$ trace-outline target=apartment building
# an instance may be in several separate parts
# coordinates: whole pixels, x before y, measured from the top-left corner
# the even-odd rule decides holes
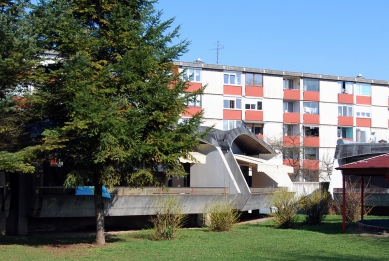
[[[262,139],[280,139],[286,146],[297,139],[304,147],[299,164],[309,166],[319,171],[322,157],[333,157],[338,139],[360,142],[388,142],[388,81],[367,79],[359,75],[355,77],[348,77],[262,69],[208,64],[197,62],[176,62],[177,70],[184,71],[190,82],[189,91],[193,91],[206,84],[205,93],[195,102],[188,104],[188,111],[181,116],[185,118],[198,111],[204,109],[204,125],[226,131],[238,127],[245,127]]]

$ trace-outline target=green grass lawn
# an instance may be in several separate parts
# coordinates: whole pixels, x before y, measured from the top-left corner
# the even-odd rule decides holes
[[[149,237],[150,231],[146,230],[127,234],[107,236],[107,245],[102,247],[93,246],[94,237],[82,238],[60,238],[48,235],[43,236],[17,237],[8,236],[0,237],[0,260],[7,260],[335,260],[389,260],[389,237],[369,236],[361,235],[350,232],[341,233],[341,216],[328,216],[323,224],[315,226],[304,225],[300,223],[293,229],[273,229],[271,221],[255,224],[237,225],[233,232],[209,232],[204,229],[183,229],[179,231],[178,239],[171,241],[151,241]],[[352,224],[347,229],[352,230]]]

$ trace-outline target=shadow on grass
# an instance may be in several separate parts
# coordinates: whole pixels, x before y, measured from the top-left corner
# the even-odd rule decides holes
[[[68,245],[87,244],[95,244],[95,235],[92,233],[87,233],[89,234],[82,233],[82,235],[75,233],[57,234],[53,234],[47,233],[45,234],[35,234],[27,236],[0,236],[0,245],[20,245],[36,247],[48,246],[55,247]],[[124,240],[116,235],[106,235],[106,243],[113,243],[122,241]]]

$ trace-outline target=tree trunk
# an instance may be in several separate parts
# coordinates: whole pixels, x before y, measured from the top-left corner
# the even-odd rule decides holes
[[[96,244],[99,245],[103,245],[105,244],[104,223],[104,204],[102,196],[102,185],[100,184],[95,184],[95,193],[94,197],[95,205],[96,228]]]

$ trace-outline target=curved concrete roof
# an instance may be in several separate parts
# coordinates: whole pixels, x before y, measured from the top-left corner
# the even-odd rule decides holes
[[[234,143],[241,151],[247,155],[270,154],[275,154],[275,152],[267,143],[260,139],[254,134],[250,131],[243,127],[239,127],[228,131],[225,131],[214,129],[208,133],[205,142],[217,146],[219,146],[223,149],[230,149]],[[198,131],[205,131],[206,127],[200,127]]]

